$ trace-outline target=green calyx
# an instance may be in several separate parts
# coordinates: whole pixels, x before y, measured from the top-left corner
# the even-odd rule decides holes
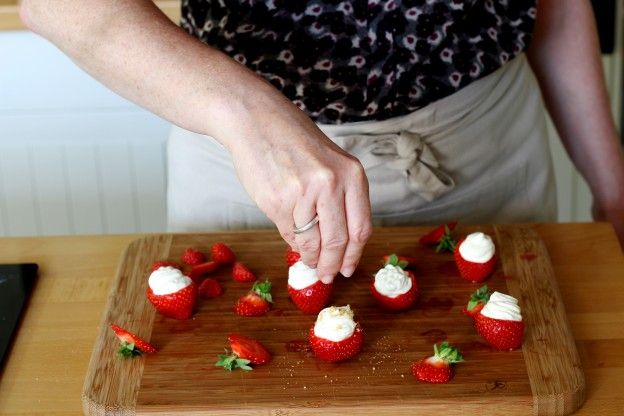
[[[480,303],[486,304],[489,300],[490,295],[488,292],[488,288],[486,284],[472,294],[469,301],[467,306],[467,310],[470,311],[476,307]]]
[[[117,352],[118,357],[121,358],[132,358],[141,355],[141,351],[137,348],[136,347],[134,343],[122,342],[118,351]]]
[[[256,282],[252,287],[251,291],[259,296],[263,299],[271,303],[272,303],[272,296],[270,292],[272,286],[270,282],[267,280],[264,282]]]
[[[399,260],[398,256],[395,254],[391,254],[388,258],[385,264],[388,265],[392,265],[404,269],[408,266],[408,262],[404,260]]]
[[[439,348],[437,344],[434,344],[434,355],[436,358],[444,360],[446,363],[451,364],[459,363],[464,361],[462,356],[458,349],[452,346],[446,341],[441,343]]]
[[[441,237],[439,242],[435,249],[436,253],[438,253],[446,251],[453,252],[456,246],[456,242],[452,236],[452,232],[446,224],[444,227],[445,231],[444,235]]]
[[[249,366],[250,360],[245,359],[241,358],[234,354],[229,353],[227,349],[226,349],[224,354],[218,356],[218,360],[215,364],[215,366],[224,368],[229,371],[239,368],[246,371],[251,371],[253,368]]]

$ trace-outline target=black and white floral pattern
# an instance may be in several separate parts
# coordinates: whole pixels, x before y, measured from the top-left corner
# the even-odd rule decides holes
[[[479,78],[492,72],[523,51],[529,44],[536,14],[536,0],[182,0],[182,27],[205,43],[215,46],[267,79],[316,121],[330,124],[368,120],[380,120],[406,114],[453,93]]]

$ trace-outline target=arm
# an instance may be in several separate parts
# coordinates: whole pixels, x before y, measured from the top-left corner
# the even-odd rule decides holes
[[[539,0],[534,38],[528,50],[528,58],[538,80],[547,106],[564,145],[572,160],[588,183],[594,197],[593,211],[595,219],[611,221],[624,248],[624,159],[619,139],[610,110],[603,74],[596,28],[592,10],[588,0]]]
[[[366,177],[359,161],[344,152],[324,135],[309,118],[267,82],[226,55],[198,41],[173,24],[149,0],[61,0],[51,3],[44,0],[24,0],[20,14],[28,27],[52,41],[84,69],[113,90],[153,112],[186,129],[214,137],[230,151],[243,186],[259,206],[277,226],[285,240],[302,254],[302,259],[309,265],[318,265],[318,273],[328,281],[340,270],[346,275],[352,274],[371,231],[370,207]],[[295,237],[292,231],[293,222],[303,225],[316,214],[320,217],[319,226]]]

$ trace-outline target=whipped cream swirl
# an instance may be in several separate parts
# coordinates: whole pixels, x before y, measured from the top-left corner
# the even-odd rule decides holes
[[[409,277],[408,273],[401,268],[390,264],[387,264],[375,274],[374,282],[374,286],[378,293],[390,298],[395,298],[408,292],[412,287],[412,281]]]
[[[329,340],[329,341],[338,342],[342,341],[350,337],[355,331],[356,324],[353,318],[354,314],[349,305],[341,307],[332,306],[324,309],[319,312],[314,328],[314,332],[317,337]]]
[[[192,281],[189,277],[184,275],[179,269],[172,267],[161,267],[151,273],[148,280],[148,284],[155,295],[165,295],[174,293],[186,287],[192,283]]]
[[[518,304],[518,300],[511,296],[499,292],[495,292],[490,296],[489,300],[480,312],[484,316],[495,319],[517,321],[522,321],[521,311]]]
[[[477,232],[468,235],[459,247],[459,252],[465,260],[476,263],[485,263],[493,257],[495,253],[495,247],[493,241],[488,235],[481,232]]]

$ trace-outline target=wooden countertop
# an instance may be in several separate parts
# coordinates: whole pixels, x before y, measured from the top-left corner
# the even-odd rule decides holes
[[[19,11],[18,0],[0,0],[0,31],[5,30],[19,30],[26,29],[19,16]],[[155,0],[156,5],[174,22],[178,24],[180,17],[180,0]]]
[[[88,362],[120,254],[127,244],[140,236],[136,235],[115,236],[0,238],[0,263],[37,262],[40,266],[40,277],[0,380],[0,415],[82,415],[80,396]],[[624,380],[624,289],[624,255],[609,224],[549,224],[534,227],[546,243],[581,357],[587,384],[587,400],[579,415],[624,415],[624,397],[621,393]]]

